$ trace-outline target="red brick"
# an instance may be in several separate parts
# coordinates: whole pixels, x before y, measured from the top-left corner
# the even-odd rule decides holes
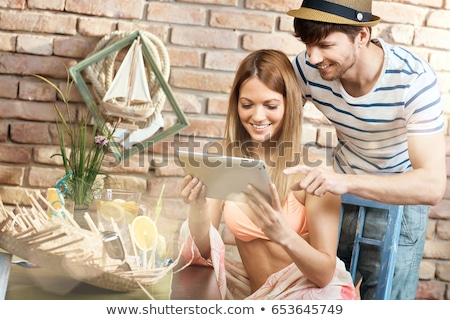
[[[102,37],[109,34],[117,29],[117,23],[108,19],[103,19],[96,17],[80,17],[78,20],[78,25],[77,30],[82,36],[93,37]]]
[[[211,10],[210,17],[210,22],[209,22],[212,27],[232,29],[238,29],[255,31],[262,32],[269,32],[273,30],[275,26],[276,19],[275,15],[268,14],[254,13],[248,13],[245,11],[235,11]]]
[[[172,86],[184,89],[190,89],[208,91],[226,93],[228,93],[231,87],[234,75],[230,73],[219,73],[198,71],[194,71],[182,69],[172,69],[170,77],[169,82]]]
[[[0,30],[19,31],[25,31],[39,33],[48,33],[63,34],[76,35],[76,18],[73,16],[59,13],[57,14],[40,14],[39,12],[25,11],[15,12],[17,11],[0,11]]]
[[[84,59],[90,53],[93,51],[99,40],[95,38],[75,37],[59,37],[54,39],[54,54],[60,56],[64,57],[79,58]]]
[[[37,189],[26,188],[22,187],[4,186],[0,188],[0,193],[2,197],[1,201],[5,204],[10,204],[24,206],[30,206],[31,204],[30,195],[34,196],[35,199],[38,199],[38,196],[41,192]]]
[[[63,164],[62,157],[58,155],[61,153],[60,150],[59,146],[47,146],[43,147],[34,147],[33,152],[33,159],[35,163],[46,164],[53,166],[62,166]],[[67,154],[70,155],[70,149],[66,149]]]
[[[65,1],[63,0],[28,0],[27,3],[29,8],[44,10],[60,11],[64,11],[64,7]]]
[[[415,33],[414,42],[414,46],[425,46],[430,48],[434,48],[446,50],[450,50],[450,42],[447,38],[448,34],[448,31],[440,29],[432,28],[417,28]]]
[[[218,138],[223,138],[224,134],[225,123],[225,119],[221,120],[217,119],[203,118],[189,118],[190,126],[183,130],[183,134],[189,135],[193,135],[197,137]]]
[[[226,115],[228,111],[228,98],[229,97],[226,96],[222,97],[210,97],[208,100],[208,105],[207,114],[214,115]]]
[[[436,268],[436,264],[431,262],[423,261],[420,263],[419,270],[419,279],[422,280],[431,280],[435,278]]]
[[[434,281],[420,281],[418,287],[416,297],[417,300],[442,300],[444,297],[445,284]]]
[[[446,220],[438,220],[436,226],[436,235],[438,239],[445,240],[450,240],[450,221]]]
[[[238,45],[238,35],[235,31],[216,29],[211,29],[195,27],[188,27],[174,26],[172,30],[171,42],[176,45],[205,47],[213,48],[232,49],[236,49]]]
[[[43,81],[37,79],[32,81],[27,79],[20,81],[19,93],[18,97],[22,100],[55,102],[56,98],[56,90]]]
[[[237,70],[239,63],[250,53],[246,52],[242,53],[230,52],[226,52],[208,51],[205,55],[205,66],[204,64],[205,69],[220,70],[227,71],[231,71],[235,72]]]
[[[69,102],[74,105],[74,104],[79,102],[84,103],[84,100],[77,87],[74,83],[69,84],[65,81],[58,81],[57,84],[60,90]],[[62,101],[61,100],[61,98],[58,94],[58,100]],[[82,108],[80,105],[79,107],[84,110],[88,108]]]
[[[120,163],[112,162],[107,162],[106,157],[101,170],[104,172],[111,173],[139,173],[143,174],[148,173],[149,168],[149,164],[148,157],[145,153],[140,153],[124,160]]]
[[[385,23],[389,22],[393,23],[406,24],[411,24],[417,26],[424,26],[427,16],[431,9],[424,7],[392,2],[380,1],[373,1],[372,12],[377,15],[381,17],[383,22]]]
[[[20,54],[6,54],[2,56],[2,62],[0,65],[0,73],[5,74],[28,75],[36,74],[53,78],[66,78],[67,73],[66,69],[77,62],[73,59],[54,57],[36,56]]]
[[[450,199],[442,199],[437,205],[433,206],[430,207],[429,216],[430,218],[439,219],[450,219]]]
[[[168,153],[163,153],[168,155],[169,157],[173,157],[173,154],[178,150],[189,150],[197,152],[201,152],[204,153],[210,150],[211,144],[216,142],[222,140],[222,137],[217,138],[205,137],[199,136],[192,133],[188,134],[181,132],[179,136],[177,136],[178,140],[173,142],[170,149]]]
[[[156,161],[157,166],[154,168],[156,177],[182,177],[184,176],[184,172],[182,168],[178,166],[174,163],[173,159],[165,161],[159,159],[157,163]],[[176,180],[179,182],[181,181]]]
[[[0,33],[0,50],[4,52],[14,52],[16,47],[17,35],[6,33]]]
[[[0,99],[0,118],[29,120],[38,121],[48,121],[53,123],[57,118],[55,111],[54,103],[48,102],[39,102],[19,100],[14,100]],[[63,109],[60,110],[64,111]]]
[[[200,113],[202,110],[202,105],[200,101],[200,97],[197,96],[192,94],[175,94],[175,98],[180,106],[182,106],[183,111],[188,114],[189,113]],[[169,105],[168,101],[165,105]],[[167,108],[165,108],[165,110],[170,110]]]
[[[438,279],[443,281],[450,282],[450,264],[441,263],[437,263],[436,274]]]
[[[23,164],[27,164],[30,163],[32,154],[32,149],[33,148],[14,145],[6,145],[2,144],[1,146],[0,144],[0,162],[11,163]]]
[[[286,15],[285,16],[281,16],[279,20],[279,24],[278,27],[280,31],[289,32],[287,33],[292,34],[294,33],[294,29],[293,24],[294,18],[290,16]]]
[[[53,167],[54,168],[31,167],[29,173],[28,180],[28,184],[33,187],[45,188],[54,187],[59,180],[65,175],[65,171],[61,168],[57,168]]]
[[[149,2],[147,9],[147,20],[152,21],[157,21],[167,23],[173,23],[185,25],[205,25],[206,21],[207,11],[205,8],[197,6],[188,6],[177,4],[165,3],[153,2]]]
[[[165,24],[163,25],[155,25],[150,22],[146,21],[118,21],[118,30],[123,31],[133,32],[137,30],[150,33],[157,37],[165,43],[168,41],[168,37],[170,30],[170,26]]]
[[[201,52],[196,50],[175,48],[171,48],[167,48],[169,55],[172,68],[173,67],[201,67]]]
[[[126,190],[130,190],[134,191],[141,192],[147,189],[147,183],[146,178],[131,176],[133,175],[109,175],[105,180],[105,188],[109,188]]]
[[[242,48],[248,51],[252,51],[257,50],[263,48],[281,50],[290,56],[293,56],[304,50],[304,45],[299,41],[292,35],[288,34],[244,34],[242,41]]]
[[[65,11],[70,12],[98,16],[102,16],[114,18],[131,19],[137,19],[141,17],[142,10],[143,6],[143,2],[139,1],[108,0],[66,0]]]
[[[10,166],[6,166],[0,165],[0,183],[3,184],[20,186],[23,182],[25,172],[25,168],[24,167],[14,166],[15,167]]]
[[[449,260],[450,258],[450,247],[446,242],[440,241],[436,241],[428,240],[426,241],[425,242],[425,247],[423,256],[424,258],[435,259],[445,259]]]
[[[64,11],[64,0],[28,0],[28,6],[29,8],[45,10]]]
[[[3,98],[13,99],[17,98],[17,96],[19,89],[19,81],[17,78],[9,76],[3,76],[1,77],[0,78],[0,97]]]
[[[45,123],[31,122],[15,122],[11,124],[10,135],[11,133],[11,141],[21,144],[51,144],[51,137],[49,133],[49,124]]]
[[[27,0],[5,0],[0,3],[0,7],[4,8],[13,9],[25,9],[25,8],[27,4]]]
[[[297,0],[247,0],[245,3],[245,8],[249,9],[253,9],[269,11],[277,11],[282,13],[286,13],[287,11],[292,9],[296,9],[300,6],[300,2]]]
[[[53,54],[53,37],[43,36],[37,36],[21,35],[17,37],[16,52],[29,54],[49,56]]]
[[[238,0],[180,0],[177,2],[183,2],[199,4],[211,4],[216,5],[233,6],[237,6]]]

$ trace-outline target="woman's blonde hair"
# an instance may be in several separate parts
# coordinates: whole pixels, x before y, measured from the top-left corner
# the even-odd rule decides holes
[[[252,157],[251,149],[254,145],[250,136],[241,123],[238,112],[240,89],[244,82],[250,78],[256,77],[270,89],[281,94],[284,98],[285,110],[282,127],[277,140],[271,142],[275,145],[271,150],[271,159],[267,159],[266,164],[269,168],[271,178],[278,190],[282,204],[286,199],[291,185],[297,177],[282,174],[283,169],[300,163],[301,153],[302,109],[303,104],[301,94],[293,67],[288,57],[282,52],[277,50],[263,49],[249,54],[240,64],[236,74],[229,98],[229,105],[225,129],[225,154],[240,157]],[[274,158],[277,163],[271,163]]]

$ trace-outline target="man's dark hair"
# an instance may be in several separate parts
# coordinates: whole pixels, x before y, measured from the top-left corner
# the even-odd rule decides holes
[[[339,32],[343,33],[347,35],[351,41],[355,41],[354,40],[363,27],[339,24],[328,23],[316,21],[294,18],[294,36],[306,44],[315,44],[325,38],[329,35],[334,32]],[[369,32],[371,32],[371,28],[369,26]]]

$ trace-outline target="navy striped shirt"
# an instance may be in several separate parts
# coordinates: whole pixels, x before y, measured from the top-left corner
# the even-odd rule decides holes
[[[321,78],[316,66],[309,62],[306,52],[301,53],[292,61],[298,78],[304,100],[310,101],[326,116],[336,129],[338,140],[338,145],[336,149],[334,166],[337,172],[362,174],[362,173],[382,175],[386,174],[401,173],[412,169],[408,153],[407,136],[412,135],[424,135],[436,133],[444,128],[443,109],[436,75],[427,62],[404,48],[390,45],[380,39],[375,39],[381,44],[385,54],[383,68],[380,76],[372,91],[360,97],[353,97],[347,94],[339,81],[326,81]]]

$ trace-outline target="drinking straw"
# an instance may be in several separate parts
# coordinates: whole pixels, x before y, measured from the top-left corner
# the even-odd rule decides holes
[[[157,203],[155,211],[155,224],[156,224],[162,208],[162,198],[165,187],[165,183],[162,187]]]

